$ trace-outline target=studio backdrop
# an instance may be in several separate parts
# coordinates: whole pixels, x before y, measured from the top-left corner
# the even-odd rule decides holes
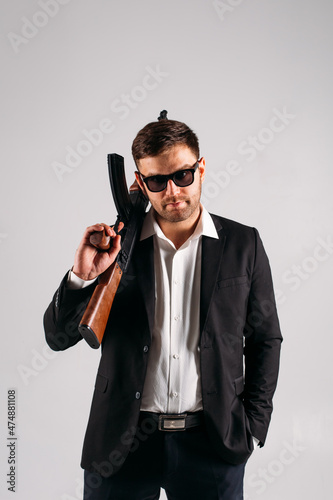
[[[71,268],[75,252],[85,227],[96,222],[114,223],[116,215],[107,174],[106,154],[115,152],[124,156],[128,184],[134,180],[135,165],[131,157],[131,143],[138,130],[166,109],[170,118],[186,122],[198,135],[207,166],[202,195],[203,204],[210,212],[258,228],[270,260],[283,337],[280,375],[269,434],[264,448],[255,450],[246,467],[245,492],[246,500],[327,500],[332,498],[333,403],[331,398],[333,229],[332,224],[332,33],[333,3],[329,0],[139,0],[17,0],[1,3],[1,122],[1,212],[0,223],[1,289],[0,496],[2,500],[81,500],[83,475],[80,465],[81,450],[100,354],[83,341],[64,352],[54,352],[45,344],[42,316],[64,274]]]

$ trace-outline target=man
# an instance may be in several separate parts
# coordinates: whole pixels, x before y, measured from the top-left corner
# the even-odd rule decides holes
[[[152,206],[146,216],[124,285],[116,294],[103,340],[101,357],[84,445],[81,464],[85,471],[85,500],[138,500],[159,499],[161,486],[171,500],[239,500],[243,498],[244,465],[252,452],[254,444],[264,445],[272,410],[272,399],[277,383],[281,337],[275,304],[269,263],[257,230],[208,213],[200,203],[201,186],[205,175],[205,159],[200,157],[197,136],[183,123],[167,119],[164,113],[157,122],[150,123],[139,132],[133,143],[132,152],[138,170],[135,175],[139,185]],[[77,327],[100,274],[111,265],[120,249],[120,236],[105,224],[97,224],[87,228],[76,253],[73,268],[63,280],[45,315],[46,340],[53,350],[66,349],[81,340]],[[110,251],[100,252],[89,243],[90,234],[103,230],[113,239]]]

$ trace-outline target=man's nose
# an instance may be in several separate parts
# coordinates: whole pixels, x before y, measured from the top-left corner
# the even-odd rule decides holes
[[[180,188],[174,183],[172,179],[169,179],[165,190],[165,194],[169,196],[174,196],[180,193]]]

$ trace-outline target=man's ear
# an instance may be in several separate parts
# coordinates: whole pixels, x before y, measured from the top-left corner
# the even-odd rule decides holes
[[[199,161],[199,170],[201,181],[202,182],[204,181],[205,175],[205,168],[206,164],[205,159],[204,157],[201,157]]]
[[[135,174],[136,180],[138,184],[144,195],[148,198],[145,186],[143,182],[139,173],[140,172],[135,171]]]

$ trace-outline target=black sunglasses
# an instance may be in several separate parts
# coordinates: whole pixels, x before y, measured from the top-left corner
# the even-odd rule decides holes
[[[193,167],[189,169],[180,170],[168,175],[156,175],[145,177],[144,178],[140,172],[140,175],[142,180],[146,185],[149,191],[154,192],[160,192],[164,190],[167,186],[168,181],[171,179],[177,187],[186,187],[192,184],[194,180],[194,174],[197,169],[199,165],[198,160]]]

